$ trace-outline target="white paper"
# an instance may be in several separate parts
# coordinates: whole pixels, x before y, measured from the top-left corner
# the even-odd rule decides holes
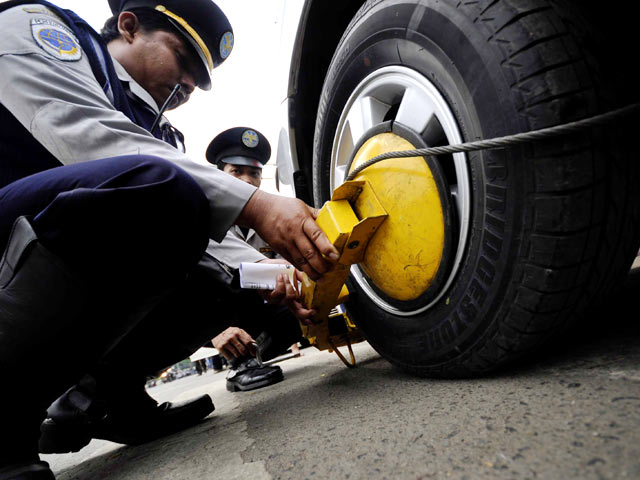
[[[252,263],[241,263],[239,271],[240,281],[241,288],[250,289],[256,289],[271,290],[275,289],[277,276],[282,273],[286,273],[292,285],[294,285],[294,277],[295,269],[292,265],[278,264]]]
[[[202,359],[211,357],[219,354],[219,351],[217,349],[209,347],[202,347],[195,352],[189,357],[192,362]]]

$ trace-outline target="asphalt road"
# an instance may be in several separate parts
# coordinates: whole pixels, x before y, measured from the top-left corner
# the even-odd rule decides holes
[[[194,428],[144,446],[126,447],[98,440],[76,454],[42,456],[49,462],[60,480],[81,479],[366,479],[607,479],[640,478],[640,325],[636,299],[640,291],[640,271],[635,271],[602,311],[594,312],[593,318],[572,330],[559,344],[522,363],[484,379],[448,381],[423,379],[408,376],[382,359],[365,343],[356,347],[357,369],[346,369],[335,355],[306,348],[304,356],[281,363],[286,379],[279,384],[252,392],[232,393],[226,392],[224,374],[195,375],[149,390],[159,401],[184,399],[206,392],[213,397],[217,411]]]

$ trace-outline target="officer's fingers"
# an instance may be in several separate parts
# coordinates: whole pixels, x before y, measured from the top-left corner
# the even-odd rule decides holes
[[[301,271],[297,269],[295,269],[294,279],[294,283],[293,285],[299,297],[301,294],[301,287],[302,283],[304,280],[304,272]]]
[[[311,206],[307,205],[308,208],[311,214],[314,219],[317,219],[320,209],[315,208]]]
[[[212,342],[215,348],[219,350],[224,350],[227,346],[228,340],[230,337],[230,327],[222,332],[212,339]]]
[[[280,264],[289,265],[291,264],[287,260],[278,258],[276,259],[265,258],[255,263],[272,264]]]
[[[269,293],[268,298],[268,302],[272,304],[280,304],[285,299],[287,294],[286,289],[286,283],[288,283],[284,274],[279,274],[276,279],[276,287]]]
[[[331,243],[326,235],[320,228],[315,221],[308,218],[304,221],[302,228],[305,234],[309,238],[320,253],[333,261],[338,261],[339,257],[339,253],[335,247]]]
[[[304,324],[307,325],[312,325],[312,319],[316,312],[315,310],[306,308],[299,302],[294,302],[291,309],[294,314],[294,316]]]
[[[243,329],[239,329],[238,338],[244,345],[250,345],[255,342],[251,335],[244,330]]]
[[[283,304],[288,305],[288,303],[298,298],[299,296],[298,292],[289,280],[288,276],[285,274],[278,274],[276,281],[276,288],[271,293],[269,303],[276,304]]]
[[[287,282],[287,295],[286,304],[292,312],[296,318],[307,323],[306,320],[311,318],[315,313],[315,311],[311,309],[307,309],[300,300],[300,295],[296,288],[289,282]]]
[[[294,264],[300,269],[301,269],[314,280],[318,279],[326,272],[330,270],[331,266],[329,262],[322,257],[314,245],[306,235],[299,235],[294,238],[296,253],[293,253],[294,257]]]
[[[247,347],[239,336],[234,336],[230,341],[229,345],[239,353],[239,356],[243,356],[246,355],[247,351]]]
[[[238,327],[230,327],[224,332],[226,333],[228,342],[234,342],[242,336],[246,332]]]
[[[220,335],[221,339],[220,345],[220,349],[227,352],[232,358],[240,356],[240,352],[237,346],[240,343],[237,338],[239,328],[238,330],[236,327],[231,327],[226,330]],[[213,345],[216,345],[215,341]]]
[[[243,331],[243,330],[237,327],[229,327],[222,333],[228,337],[226,338],[231,338],[237,335],[241,332]]]
[[[236,356],[232,353],[234,352],[227,346],[226,345],[223,349],[222,347],[218,349],[228,361],[234,358]]]
[[[288,247],[287,255],[291,261],[296,268],[302,271],[308,275],[311,279],[316,280],[321,276],[308,262],[305,257],[300,251],[294,243]]]
[[[298,299],[299,295],[297,291],[291,283],[288,278],[285,274],[281,274],[281,280],[284,286],[285,290],[285,296],[283,300],[288,303],[290,303]]]
[[[228,345],[228,349],[232,354],[234,357],[238,358],[242,356],[244,356],[246,350],[244,346],[238,341],[231,341]]]

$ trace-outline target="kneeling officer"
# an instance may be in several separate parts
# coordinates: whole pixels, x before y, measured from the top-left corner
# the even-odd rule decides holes
[[[278,291],[262,292],[263,297],[269,304],[263,303],[255,292],[242,292],[244,308],[239,308],[234,316],[236,323],[213,339],[214,346],[227,358],[231,367],[227,379],[227,389],[231,391],[247,391],[273,384],[284,378],[280,366],[262,366],[248,354],[256,337],[262,359],[267,360],[285,353],[288,347],[303,339],[298,320],[304,321],[310,318],[314,312],[303,307],[296,292],[291,291],[289,297],[284,296],[283,289],[290,285],[280,285],[282,295],[278,297]],[[271,149],[267,138],[254,128],[236,127],[222,132],[211,141],[206,153],[207,160],[223,171],[257,188],[261,187],[263,166],[270,160]],[[269,263],[288,263],[276,254],[271,248],[254,230],[236,225],[229,230],[221,243],[211,242],[208,253],[224,264],[227,269],[237,271],[242,262]]]
[[[190,282],[199,285],[198,265],[210,239],[220,241],[233,223],[253,228],[277,251],[315,279],[331,268],[324,256],[335,259],[337,254],[313,221],[314,212],[301,202],[267,194],[208,165],[195,162],[182,152],[182,136],[162,116],[162,107],[172,109],[186,102],[196,86],[209,90],[211,70],[225,60],[233,47],[233,31],[222,11],[210,0],[110,0],[113,15],[100,36],[76,15],[43,0],[14,1],[0,3],[0,110],[2,162],[0,169],[0,251],[4,252],[0,266],[0,362],[4,389],[0,404],[0,479],[53,479],[53,473],[37,456],[40,425],[51,402],[88,373],[108,372],[97,383],[105,396],[134,399],[105,415],[82,417],[88,422],[111,415],[110,424],[101,426],[112,435],[141,418],[137,431],[168,419],[170,406],[158,406],[135,381],[119,382],[113,373],[121,366],[141,363],[145,373],[174,357],[185,358],[184,352],[155,350],[148,334],[168,320],[160,309]],[[206,415],[213,407],[198,400],[195,417]],[[41,368],[41,359],[47,359],[47,372],[34,380],[28,374]],[[191,348],[197,339],[190,338],[181,343]],[[89,400],[87,413],[101,402]],[[221,291],[205,292],[217,298],[223,295]],[[81,405],[87,398],[76,396]]]

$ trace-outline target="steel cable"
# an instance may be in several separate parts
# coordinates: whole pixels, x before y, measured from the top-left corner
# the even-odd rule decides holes
[[[591,127],[607,123],[619,118],[640,112],[640,104],[636,103],[625,107],[584,119],[556,126],[485,140],[474,141],[460,144],[401,151],[388,152],[375,157],[358,166],[346,177],[345,181],[351,181],[363,170],[374,164],[388,159],[424,156],[434,156],[457,153],[508,147],[514,145],[533,142],[577,132]]]

